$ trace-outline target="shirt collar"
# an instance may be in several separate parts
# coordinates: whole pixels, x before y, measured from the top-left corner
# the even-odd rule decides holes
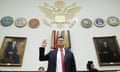
[[[58,52],[59,51],[62,49],[60,48],[58,48]],[[66,49],[62,48],[63,52],[64,50]]]

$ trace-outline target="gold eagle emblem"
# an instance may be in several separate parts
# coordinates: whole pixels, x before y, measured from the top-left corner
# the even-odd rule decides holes
[[[43,21],[46,25],[51,26],[53,24],[57,24],[57,27],[62,28],[64,24],[68,24],[70,28],[71,27],[76,23],[76,20],[74,20],[71,22],[67,21],[71,19],[75,16],[75,12],[76,14],[80,9],[80,7],[75,5],[77,4],[75,3],[72,4],[72,5],[65,7],[65,5],[64,1],[60,0],[59,0],[55,2],[55,7],[48,5],[45,1],[44,6],[40,6],[40,10],[52,21],[50,22],[49,23],[47,19],[43,19]]]

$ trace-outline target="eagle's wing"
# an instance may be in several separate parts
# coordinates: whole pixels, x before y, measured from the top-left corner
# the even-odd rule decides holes
[[[50,8],[40,6],[40,9],[48,18],[53,19],[54,19],[54,15],[51,9],[48,9]]]
[[[79,5],[78,7],[76,7],[69,9],[66,15],[66,19],[71,19],[75,14],[76,13],[77,13],[80,9]]]

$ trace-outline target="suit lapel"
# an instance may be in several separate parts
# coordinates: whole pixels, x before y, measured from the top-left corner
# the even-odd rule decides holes
[[[68,55],[67,52],[66,48],[65,50],[65,54],[64,59],[64,63],[66,63]]]
[[[54,53],[54,58],[56,58],[52,60],[55,60],[55,64],[57,60],[57,50],[55,50]]]

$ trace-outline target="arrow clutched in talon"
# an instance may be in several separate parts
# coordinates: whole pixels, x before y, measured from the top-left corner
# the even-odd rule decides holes
[[[76,24],[76,20],[74,20],[69,26],[69,28],[72,28],[73,25]]]
[[[45,24],[50,27],[51,27],[51,23],[50,25],[46,19],[43,19],[44,24]]]

